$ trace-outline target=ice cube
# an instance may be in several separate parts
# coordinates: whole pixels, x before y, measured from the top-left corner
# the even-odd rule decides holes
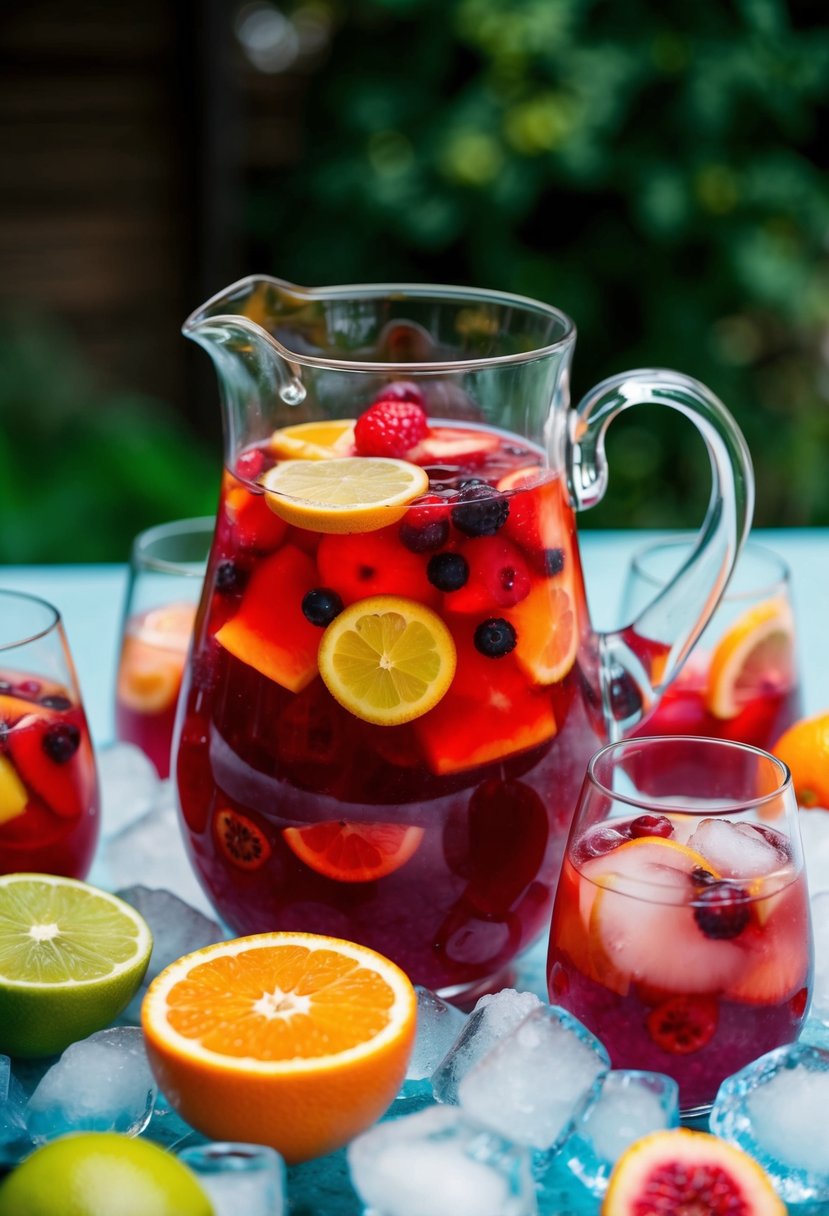
[[[200,1183],[212,1202],[215,1216],[282,1216],[285,1209],[285,1167],[281,1156],[273,1149],[262,1145],[224,1142],[184,1148],[179,1155],[181,1160],[198,1174]]]
[[[32,1145],[27,1131],[26,1114],[26,1093],[13,1073],[9,1057],[0,1054],[0,1161],[11,1165]]]
[[[57,1062],[49,1068],[33,1092],[27,1107],[27,1125],[33,1141],[41,1143],[71,1131],[113,1131],[136,1136],[145,1128],[151,1117],[157,1090],[145,1053],[142,1033],[138,1028],[120,1027],[101,1031],[68,1047]]]
[[[722,878],[751,878],[764,876],[781,868],[788,859],[770,840],[750,823],[735,823],[726,819],[706,818],[699,823],[688,840],[688,847],[702,855]]]
[[[377,1125],[353,1141],[346,1152],[353,1184],[372,1216],[537,1216],[535,1189],[527,1152],[467,1122],[458,1108],[441,1106]]]
[[[585,1111],[562,1150],[572,1171],[591,1192],[600,1197],[604,1194],[613,1165],[630,1144],[651,1132],[679,1126],[678,1085],[673,1079],[663,1074],[636,1070],[613,1070],[604,1077],[597,1100]]]
[[[812,994],[811,1015],[829,1027],[829,891],[821,891],[812,897],[811,901],[815,962]]]
[[[217,921],[191,906],[170,891],[136,885],[118,890],[117,894],[136,909],[148,923],[153,936],[153,949],[145,980],[146,985],[169,964],[186,954],[224,939],[226,935]]]
[[[601,1043],[576,1019],[559,1007],[540,1006],[506,1035],[461,1078],[458,1089],[460,1106],[467,1116],[506,1138],[540,1151],[550,1151],[563,1141],[588,1102],[598,1094],[597,1083],[610,1068],[609,1057]]]
[[[101,814],[102,834],[105,839],[117,833],[149,811],[158,797],[161,785],[155,767],[142,750],[134,745],[125,743],[114,743],[96,750],[96,756],[101,796]]]
[[[803,1044],[792,1044],[769,1052],[726,1080],[720,1088],[710,1118],[711,1131],[749,1152],[765,1169],[782,1199],[788,1204],[808,1203],[829,1204],[829,1145],[826,1128],[826,1113],[829,1108],[829,1051]]]
[[[428,989],[417,986],[417,1026],[416,1037],[406,1076],[406,1080],[419,1081],[430,1077],[455,1041],[466,1021],[466,1015],[457,1008],[449,1004]]]
[[[462,1078],[501,1038],[512,1030],[530,1013],[541,1006],[542,1002],[535,994],[507,988],[481,997],[467,1019],[457,1038],[433,1074],[432,1083],[436,1099],[441,1102],[458,1103],[458,1085]]]
[[[829,811],[815,809],[801,812],[799,816],[799,825],[803,848],[809,888],[814,893],[829,890]]]

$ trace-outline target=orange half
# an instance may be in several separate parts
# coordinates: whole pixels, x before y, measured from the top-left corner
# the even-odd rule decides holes
[[[393,873],[409,860],[420,846],[424,833],[422,828],[412,825],[377,822],[369,823],[331,820],[300,828],[284,828],[282,834],[291,851],[314,871],[336,881],[354,883],[373,881]]]
[[[740,616],[721,638],[712,655],[705,694],[706,708],[717,718],[726,720],[736,717],[747,702],[769,687],[784,689],[791,686],[794,676],[794,621],[790,605],[784,598],[776,597],[755,605]]]

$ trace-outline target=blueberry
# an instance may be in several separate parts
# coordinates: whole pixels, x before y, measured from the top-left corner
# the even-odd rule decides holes
[[[461,489],[457,501],[451,512],[453,522],[458,529],[467,536],[473,537],[494,535],[505,523],[509,513],[509,501],[492,487],[485,483],[477,481],[466,481]]]
[[[42,738],[42,746],[48,757],[57,764],[63,764],[69,761],[76,752],[80,744],[81,736],[79,728],[72,723],[55,723],[49,727]]]
[[[456,591],[465,585],[469,576],[469,567],[467,561],[461,554],[448,552],[444,552],[431,557],[427,566],[427,576],[431,584],[439,590],[446,592]]]
[[[401,524],[399,531],[400,541],[411,551],[417,553],[430,551],[440,548],[447,540],[449,533],[449,521],[445,516],[427,522],[420,526],[405,522]]]
[[[223,594],[232,594],[241,591],[247,580],[247,573],[232,560],[228,559],[220,562],[216,570],[215,584],[218,591]]]
[[[343,611],[343,601],[336,592],[328,588],[320,587],[308,591],[303,598],[301,607],[304,615],[309,622],[320,627],[326,627]]]
[[[548,548],[543,551],[542,558],[542,562],[545,573],[549,576],[553,576],[561,573],[564,568],[565,560],[564,550],[560,548]]]
[[[696,924],[706,937],[713,940],[730,940],[740,935],[749,923],[750,915],[749,894],[742,888],[716,881],[708,883],[697,892],[693,911]]]
[[[502,618],[491,618],[479,624],[474,633],[474,643],[479,652],[490,658],[500,658],[511,652],[516,645],[517,637],[514,627],[506,620]]]
[[[72,702],[65,696],[58,694],[42,696],[39,702],[42,706],[60,711],[71,709]]]

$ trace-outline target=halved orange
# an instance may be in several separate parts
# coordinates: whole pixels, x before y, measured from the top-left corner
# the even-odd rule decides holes
[[[411,721],[424,714],[441,700],[452,682],[456,665],[456,650],[451,634],[437,613],[416,601],[398,596],[374,596],[354,603],[337,616],[324,633],[318,652],[319,672],[329,691],[341,705],[362,720],[388,726]]]
[[[350,455],[353,451],[353,437],[354,419],[337,420],[327,419],[297,424],[281,428],[273,432],[269,445],[272,453],[280,459],[289,458],[311,460],[329,459],[338,456]]]
[[[276,464],[262,478],[267,504],[275,514],[290,524],[324,533],[371,532],[395,522],[402,517],[408,504],[428,490],[429,480],[425,470],[404,460],[376,457],[336,457],[318,460],[288,459]]]
[[[300,828],[284,828],[282,836],[295,855],[317,873],[341,882],[355,883],[373,881],[396,871],[411,858],[420,846],[424,833],[422,828],[414,825],[379,822],[348,822],[341,820],[330,820]]]
[[[763,689],[774,688],[785,689],[790,688],[794,678],[794,620],[789,602],[779,596],[753,606],[740,616],[721,638],[712,655],[705,694],[706,707],[716,718],[727,719],[736,717],[743,707]]]
[[[806,808],[821,807],[829,811],[829,711],[823,711],[795,723],[782,735],[772,749],[774,755],[788,766],[799,805]]]
[[[383,955],[349,941],[304,933],[268,933],[213,944],[173,962],[151,984],[142,1004],[142,1023],[148,1057],[161,1090],[187,1122],[213,1140],[271,1144],[291,1163],[331,1153],[376,1121],[392,1102],[404,1078],[416,1027],[416,995],[407,975]]]

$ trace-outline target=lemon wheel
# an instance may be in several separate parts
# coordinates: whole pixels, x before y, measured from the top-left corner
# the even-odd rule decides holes
[[[272,453],[279,458],[291,458],[307,460],[319,460],[348,455],[353,449],[353,437],[354,419],[337,420],[327,419],[291,425],[274,431],[271,437],[270,446]]]
[[[330,459],[289,459],[274,465],[261,479],[268,505],[274,513],[290,524],[324,533],[368,532],[378,530],[400,519],[408,504],[428,490],[429,478],[423,469],[406,461],[374,457],[334,457]]]

